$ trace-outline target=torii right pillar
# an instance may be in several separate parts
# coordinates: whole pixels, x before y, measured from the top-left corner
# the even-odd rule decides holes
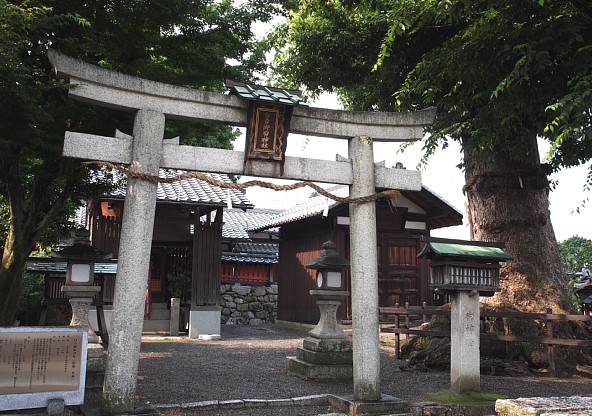
[[[350,244],[352,320],[353,366],[354,400],[375,401],[380,400],[380,359],[378,301],[377,242],[376,231],[376,210],[374,201],[367,203],[350,204]],[[374,161],[373,154],[373,140],[367,137],[360,136],[350,139],[348,155],[352,162],[353,183],[350,187],[350,197],[359,197],[375,193]]]

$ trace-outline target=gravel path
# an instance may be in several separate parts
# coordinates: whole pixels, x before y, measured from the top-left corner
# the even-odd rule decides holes
[[[222,340],[212,341],[191,340],[186,337],[143,336],[137,386],[138,403],[163,404],[191,403],[214,400],[253,399],[285,399],[325,393],[340,394],[351,393],[353,389],[351,381],[322,381],[304,380],[284,371],[285,356],[295,355],[296,348],[301,345],[307,333],[274,326],[261,327],[222,325]],[[426,401],[425,393],[449,389],[449,372],[437,372],[400,371],[401,362],[395,358],[394,348],[384,344],[381,353],[381,392],[409,401]],[[481,376],[482,391],[502,394],[514,397],[592,395],[592,380],[579,378],[557,379],[538,377],[507,377]],[[292,407],[287,408],[261,409],[222,412],[218,411],[198,412],[203,416],[215,415],[314,415],[331,412],[323,407]],[[191,413],[191,411],[170,410],[162,413],[172,416]]]

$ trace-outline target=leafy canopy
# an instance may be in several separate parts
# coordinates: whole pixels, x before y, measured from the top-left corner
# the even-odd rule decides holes
[[[581,271],[585,264],[592,265],[592,241],[577,235],[558,243],[559,248],[562,261],[566,272],[570,272],[571,273]]]
[[[549,162],[554,169],[584,163],[592,157],[592,92],[592,62],[589,58],[592,45],[592,14],[587,1],[528,1],[388,0],[354,2],[342,0],[323,1],[303,0],[292,11],[285,25],[279,28],[271,42],[279,48],[275,69],[279,78],[293,86],[304,86],[309,92],[338,91],[347,108],[362,110],[409,110],[437,105],[438,113],[425,146],[428,156],[448,140],[471,141],[471,145],[485,161],[502,152],[512,159],[529,161],[537,159],[535,137],[542,137],[552,144]]]
[[[36,211],[30,223],[32,233],[57,200],[66,196],[63,190],[68,189],[68,200],[51,221],[58,229],[67,223],[66,217],[81,199],[106,189],[89,184],[86,170],[80,167],[80,161],[61,159],[61,149],[65,130],[71,130],[111,136],[116,128],[131,133],[133,115],[86,105],[67,99],[67,86],[52,73],[46,53],[49,46],[85,61],[128,74],[197,89],[223,91],[225,78],[252,81],[254,74],[265,70],[263,51],[252,33],[252,25],[258,20],[266,20],[279,9],[273,1],[262,5],[248,1],[236,8],[230,0],[173,1],[95,0],[83,2],[72,0],[33,0],[25,2],[0,0],[0,169],[0,215],[4,216],[0,231],[6,237],[13,214],[19,211]],[[169,137],[180,136],[182,144],[230,148],[237,132],[227,126],[199,125],[175,121],[167,123],[165,134]]]

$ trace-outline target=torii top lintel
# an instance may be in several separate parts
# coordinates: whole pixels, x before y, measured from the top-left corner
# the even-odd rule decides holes
[[[143,109],[159,111],[171,118],[226,124],[236,126],[245,126],[247,121],[247,103],[238,97],[224,94],[196,90],[143,79],[119,73],[86,63],[50,49],[47,54],[58,76],[68,77],[72,86],[69,92],[71,98],[97,105],[129,111]],[[411,112],[357,112],[307,107],[294,108],[290,132],[317,136],[347,139],[357,136],[367,136],[376,141],[386,141],[397,142],[419,140],[423,135],[423,128],[432,122],[436,112],[434,108]]]

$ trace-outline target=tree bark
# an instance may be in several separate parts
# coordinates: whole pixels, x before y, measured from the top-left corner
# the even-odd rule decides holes
[[[550,218],[548,192],[548,180],[540,165],[536,138],[532,138],[531,161],[513,161],[509,154],[499,150],[495,150],[492,157],[486,160],[473,151],[470,140],[465,140],[463,144],[466,178],[467,182],[463,188],[468,200],[468,217],[471,230],[471,240],[506,243],[505,252],[513,259],[502,265],[500,272],[501,291],[491,298],[486,298],[485,302],[499,309],[516,309],[527,312],[542,312],[549,306],[555,312],[573,312],[573,307],[569,293],[568,284],[562,269],[559,251]]]
[[[21,296],[22,278],[26,268],[26,263],[29,256],[50,225],[64,206],[66,200],[72,192],[76,175],[71,175],[54,198],[53,203],[44,209],[45,201],[51,197],[51,183],[43,179],[36,179],[31,185],[28,195],[23,188],[20,176],[5,174],[0,168],[0,177],[8,190],[8,197],[10,209],[10,222],[9,229],[2,253],[2,262],[0,266],[0,326],[13,326],[17,315]]]
[[[5,243],[0,270],[0,326],[13,326],[17,315],[21,296],[22,282],[22,276],[25,270],[28,256],[32,250],[25,249],[26,244],[22,241],[16,240],[16,234],[11,226]]]

